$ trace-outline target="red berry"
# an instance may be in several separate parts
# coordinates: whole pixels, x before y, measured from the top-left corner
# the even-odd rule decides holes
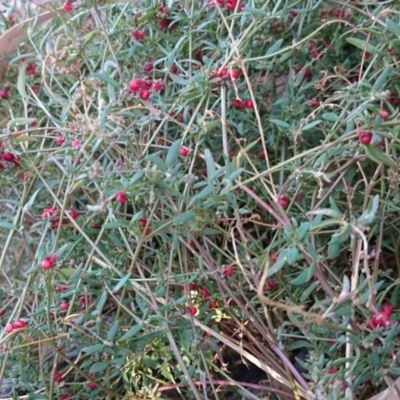
[[[267,288],[268,290],[272,290],[276,289],[278,285],[277,284],[275,280],[271,280],[267,282]]]
[[[145,32],[142,30],[133,30],[132,32],[132,36],[136,41],[140,42],[145,36]]]
[[[18,166],[20,165],[18,157],[13,154],[9,152],[3,152],[5,153],[1,154],[1,160],[14,164],[14,166]]]
[[[330,374],[335,374],[339,371],[338,368],[334,367],[333,367],[329,369],[328,372]]]
[[[358,136],[361,144],[365,145],[369,145],[371,143],[372,139],[372,134],[363,130],[359,130],[361,131],[358,131]]]
[[[27,323],[23,320],[17,320],[15,323],[14,325],[13,323],[14,329],[21,329],[26,327],[27,325]]]
[[[80,145],[80,141],[78,139],[74,139],[71,143],[71,148],[74,149],[79,149]]]
[[[35,85],[34,84],[31,88],[33,92],[33,93],[38,94],[40,90],[41,89],[37,86]]]
[[[26,68],[26,72],[27,74],[32,76],[33,75],[36,73],[36,66],[32,65],[28,65]]]
[[[154,82],[153,81],[152,87],[154,91],[159,92],[163,90],[164,90],[164,84],[162,82],[158,81]]]
[[[90,298],[88,296],[82,295],[84,296],[80,296],[79,299],[78,299],[83,309],[84,308],[88,306],[90,302]]]
[[[118,203],[122,204],[126,203],[128,198],[127,197],[126,193],[124,192],[120,192],[116,195],[115,199]]]
[[[97,384],[93,382],[89,381],[87,383],[87,387],[91,390],[95,390],[97,388]],[[92,379],[93,375],[93,374],[89,374],[89,375]]]
[[[289,12],[289,16],[292,18],[294,18],[298,15],[296,11],[292,10]]]
[[[47,270],[51,269],[55,266],[56,260],[55,256],[48,256],[42,261],[41,265],[42,269]]]
[[[71,210],[68,212],[70,217],[74,220],[76,220],[79,216],[79,212],[75,210]]]
[[[54,375],[54,382],[59,383],[63,381],[63,377],[61,373],[57,371],[56,371]]]
[[[235,69],[231,69],[229,72],[229,76],[231,80],[235,80],[239,78],[240,74],[240,70]]]
[[[68,1],[64,3],[63,6],[63,10],[66,12],[71,12],[73,9],[72,5],[68,2]]]
[[[0,317],[2,317],[6,314],[6,310],[4,309],[0,309]]]
[[[229,267],[224,270],[224,275],[227,277],[232,277],[234,273],[234,271],[232,267]]]
[[[383,119],[381,120],[387,121],[390,117],[390,113],[388,111],[384,110],[380,110],[379,112],[379,116]]]
[[[42,212],[41,217],[43,219],[45,219],[53,217],[56,211],[55,208],[51,207],[45,207]]]
[[[5,332],[9,334],[10,333],[15,329],[14,325],[12,324],[6,324],[5,328]]]
[[[60,220],[56,220],[52,221],[52,227],[53,229],[57,229],[62,225],[62,221]]]
[[[258,158],[261,160],[265,160],[266,158],[264,151],[262,151],[258,153]]]
[[[66,139],[62,136],[57,136],[55,139],[55,141],[58,146],[62,146],[65,140]]]
[[[147,219],[141,219],[139,220],[139,224],[141,227],[145,227],[147,224]]]
[[[196,289],[196,284],[192,282],[193,283],[189,283],[188,288],[189,291],[195,291]]]
[[[199,293],[200,297],[204,300],[208,300],[211,296],[211,295],[208,289],[204,288],[201,288],[199,291]]]
[[[148,100],[150,96],[150,92],[147,90],[143,90],[140,92],[140,96],[142,100]]]
[[[253,103],[251,99],[246,99],[248,100],[244,100],[244,108],[249,109],[255,108],[254,107]]]
[[[182,147],[179,151],[179,155],[183,157],[187,157],[190,153],[190,152],[189,148],[185,147]]]
[[[64,301],[59,304],[59,308],[63,311],[67,311],[69,308],[69,303]]]
[[[314,108],[318,107],[320,105],[320,101],[316,98],[314,98],[309,101],[309,105]]]
[[[197,308],[193,306],[189,306],[187,309],[187,313],[193,316],[195,316],[197,313]]]
[[[245,102],[240,99],[234,99],[232,102],[232,107],[238,109],[244,109],[245,107]]]
[[[209,308],[212,309],[213,309],[217,308],[218,304],[217,301],[213,300],[210,302]]]
[[[171,21],[170,19],[165,18],[160,20],[159,20],[158,24],[158,28],[161,30],[165,30],[169,28]]]
[[[279,200],[278,199],[280,205],[284,208],[288,207],[289,203],[290,205],[290,200],[288,198],[283,196],[284,197],[280,197]]]
[[[148,73],[152,72],[153,68],[153,64],[151,63],[147,63],[143,66],[145,67],[143,68],[146,73]]]
[[[8,98],[8,90],[6,89],[1,89],[0,92],[0,98],[4,99]]]
[[[143,82],[140,80],[136,79],[132,79],[129,84],[129,87],[130,91],[134,93],[143,88]]]
[[[393,312],[394,311],[394,307],[390,304],[384,304],[382,307],[382,312],[390,316]]]
[[[68,287],[64,285],[61,285],[54,288],[55,292],[60,292],[58,293],[64,292],[69,289],[68,288]]]

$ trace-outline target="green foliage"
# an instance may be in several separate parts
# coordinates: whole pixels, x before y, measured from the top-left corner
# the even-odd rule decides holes
[[[398,173],[400,84],[397,71],[400,27],[398,2],[385,2],[385,9],[371,1],[280,2],[211,0],[100,2],[90,0],[71,3],[73,11],[61,14],[45,28],[32,27],[12,60],[0,92],[1,151],[0,156],[2,267],[1,303],[3,331],[1,360],[3,377],[19,380],[14,393],[47,398],[163,397],[172,388],[186,399],[217,398],[217,386],[229,386],[222,360],[237,357],[280,376],[288,392],[294,393],[294,381],[302,398],[339,399],[345,387],[356,399],[367,399],[400,374],[399,345],[399,180]],[[304,373],[294,360],[299,349],[307,349],[307,357],[300,361]],[[21,319],[28,324],[24,328],[5,327]],[[244,386],[238,390],[251,396]]]

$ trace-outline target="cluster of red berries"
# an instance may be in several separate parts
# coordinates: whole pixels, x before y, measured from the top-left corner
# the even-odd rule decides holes
[[[6,151],[0,154],[0,170],[3,169],[4,169],[5,165],[7,165],[13,167],[19,167],[20,165],[20,163],[19,158],[12,153],[7,151]],[[2,142],[0,146],[1,148],[2,146]],[[4,162],[5,164],[2,163]]]
[[[372,139],[372,133],[368,132],[364,130],[359,130],[357,134],[359,139],[360,143],[364,145],[368,145],[371,143]]]
[[[343,19],[347,19],[352,17],[352,13],[350,12],[346,12],[346,10],[342,8],[335,8],[331,8],[325,9],[319,14],[318,18],[322,20],[322,19],[326,19],[327,17]]]
[[[45,270],[47,270],[51,269],[56,265],[57,259],[56,255],[51,255],[47,257],[41,262],[41,268]]]
[[[45,207],[42,212],[41,217],[43,219],[51,219],[56,216],[57,210],[53,207]],[[58,229],[61,225],[66,224],[68,224],[69,220],[67,219],[62,219],[64,220],[58,219],[54,219],[52,222],[52,228],[54,229]],[[70,210],[69,209],[68,214],[73,220],[77,220],[79,216],[79,212],[75,210]]]
[[[210,0],[210,6],[214,8],[218,5],[219,7],[224,8],[229,11],[234,11],[236,10],[241,11],[245,7],[245,3],[241,3],[237,0]]]
[[[154,81],[150,81],[146,79],[133,78],[130,82],[128,92],[134,94],[138,94],[142,100],[148,100],[151,94],[151,91],[157,92],[161,92],[165,88],[164,83],[158,80]]]
[[[317,59],[320,58],[321,54],[316,48],[314,44],[315,43],[310,42],[308,46],[308,50],[311,58],[313,59]]]
[[[308,80],[312,78],[312,73],[310,69],[306,68],[304,71],[304,78]],[[296,73],[299,73],[303,71],[304,67],[303,65],[298,65],[295,70]]]
[[[383,327],[387,327],[393,325],[395,322],[391,320],[390,319],[393,312],[394,308],[391,304],[384,304],[382,307],[381,311],[380,311],[375,315],[370,317],[367,322],[367,328],[371,329]]]
[[[254,105],[251,99],[242,100],[240,99],[234,99],[232,102],[232,107],[236,109],[242,109],[240,110],[247,109],[253,109],[254,107]]]
[[[8,334],[13,332],[14,330],[26,328],[27,324],[24,320],[17,320],[15,323],[7,324],[5,328],[5,332],[8,333]]]
[[[210,76],[209,80],[216,80],[218,84],[219,83],[222,84],[225,80],[232,81],[233,81],[239,78],[241,73],[240,70],[232,68],[228,70],[227,68],[223,67],[222,67],[217,70],[212,70]]]
[[[145,35],[145,31],[137,29],[134,29],[131,33],[132,37],[138,42],[141,42],[144,38],[146,34]]]

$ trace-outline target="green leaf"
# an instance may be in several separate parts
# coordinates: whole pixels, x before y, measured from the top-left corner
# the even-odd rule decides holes
[[[306,302],[313,291],[319,286],[319,282],[313,282],[309,285],[308,285],[302,293],[299,300],[300,300],[300,303],[302,303]]]
[[[270,119],[270,123],[271,122],[280,127],[284,129],[286,129],[290,128],[290,125],[288,123],[278,119]]]
[[[389,167],[396,168],[398,167],[397,163],[390,158],[384,153],[375,147],[376,146],[369,145],[365,146],[364,145],[366,152],[367,156],[373,161],[379,164],[383,164]]]
[[[107,339],[111,341],[114,340],[115,337],[118,332],[120,324],[118,320],[116,321],[115,321],[113,325],[110,329],[107,335]]]
[[[114,293],[115,293],[122,289],[126,284],[128,282],[131,275],[131,273],[129,273],[120,279],[120,280],[116,285],[112,291]]]
[[[192,211],[188,211],[183,213],[182,213],[175,218],[174,217],[173,222],[174,226],[187,222],[188,222],[194,219],[196,214]]]
[[[392,67],[389,66],[385,68],[385,69],[376,80],[373,86],[373,91],[377,92],[378,91],[386,84],[387,79],[389,76],[392,70]]]
[[[305,284],[305,283],[309,282],[314,275],[315,271],[316,265],[314,262],[310,267],[301,272],[297,278],[291,281],[291,284],[296,286]]]
[[[10,120],[8,125],[9,129],[13,129],[12,128],[24,125],[29,125],[37,119],[33,118],[15,118]]]
[[[2,221],[0,221],[0,228],[10,230],[14,230],[15,228],[13,224],[8,222]]]
[[[301,128],[302,131],[306,131],[311,129],[315,127],[321,123],[323,121],[321,120],[316,120],[314,121],[313,121],[305,125]]]
[[[340,243],[336,242],[337,241],[332,241],[332,238],[331,241],[328,243],[327,256],[328,259],[334,259],[338,257],[340,248]]]
[[[399,35],[400,33],[399,25],[395,23],[391,20],[387,18],[386,19],[386,27],[390,33],[397,35]]]
[[[286,249],[285,250],[285,256],[289,265],[293,265],[297,260],[299,255],[299,251],[297,247],[293,246]]]
[[[125,341],[137,335],[142,329],[142,325],[134,325],[133,327],[120,338],[119,341]]]
[[[337,122],[339,118],[336,113],[330,112],[326,112],[328,113],[324,113],[322,116],[323,119],[330,122]]]
[[[144,175],[144,173],[142,172],[137,172],[131,177],[133,178],[131,178],[129,183],[132,185],[140,180]]]
[[[85,347],[81,349],[81,352],[91,354],[95,353],[99,353],[99,354],[103,351],[104,345],[99,343],[94,345]]]
[[[99,373],[104,371],[110,366],[108,363],[104,362],[96,362],[90,367],[89,372],[93,374]]]
[[[182,36],[176,44],[173,50],[168,52],[169,54],[166,61],[166,68],[169,70],[175,62],[178,53],[183,42],[189,38],[185,35],[182,35]]]
[[[325,209],[320,209],[314,210],[307,212],[307,215],[322,215],[337,219],[341,219],[343,215],[342,214],[342,213],[335,210],[333,210],[329,208],[323,208]]]
[[[204,153],[204,157],[206,162],[207,172],[207,177],[210,178],[214,175],[216,169],[215,166],[215,162],[212,155],[211,151],[209,149],[205,149]]]
[[[127,224],[127,221],[121,221],[117,220],[115,221],[114,221],[103,224],[103,228],[106,229],[116,229]]]
[[[174,164],[178,158],[180,149],[181,147],[181,140],[178,140],[174,142],[169,149],[166,157],[165,164],[168,168],[171,168]]]
[[[167,168],[165,163],[161,160],[159,156],[155,154],[150,154],[145,157],[145,160],[147,160],[155,164],[161,171],[166,172]]]
[[[283,41],[283,39],[278,39],[267,51],[266,55],[268,55],[272,54],[276,52],[281,48]]]
[[[281,257],[281,254],[278,258],[278,260],[269,268],[268,273],[268,277],[270,277],[279,271],[286,263],[286,259],[285,257]]]
[[[97,302],[96,309],[100,311],[102,310],[107,300],[107,297],[108,295],[106,291],[103,291]]]
[[[214,192],[214,187],[211,185],[207,185],[201,192],[192,197],[192,198],[189,204],[189,207],[195,203],[195,202],[208,196]]]
[[[300,241],[302,241],[307,234],[310,228],[311,223],[309,222],[303,222],[299,225],[301,226],[296,230],[297,235],[297,239]]]
[[[17,82],[17,88],[20,95],[23,101],[25,100],[27,96],[26,89],[25,84],[26,86],[26,70],[27,64],[25,64],[20,67]]]
[[[365,41],[357,38],[352,37],[344,39],[349,43],[361,50],[366,51],[369,53],[373,54],[377,53],[377,51],[376,47]]]
[[[359,224],[363,226],[367,226],[371,224],[376,219],[376,215],[379,205],[379,195],[375,195],[372,200],[369,204],[367,210],[359,217],[357,221],[358,223]]]

